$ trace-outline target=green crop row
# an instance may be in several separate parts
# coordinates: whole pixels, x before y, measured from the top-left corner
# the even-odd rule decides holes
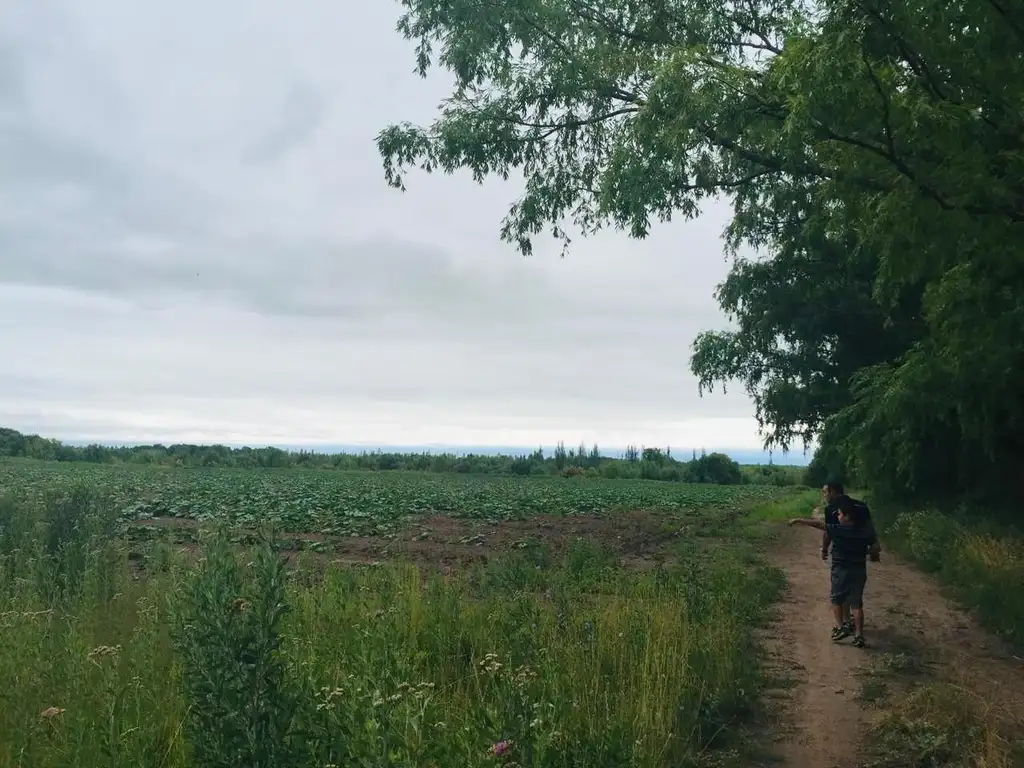
[[[155,517],[179,517],[204,522],[222,522],[237,526],[275,525],[288,530],[338,535],[381,535],[391,533],[414,516],[436,514],[482,520],[510,520],[541,514],[567,515],[594,514],[642,508],[677,512],[744,508],[772,500],[792,491],[771,486],[721,486],[659,483],[647,481],[541,477],[537,478],[512,478],[372,472],[329,472],[294,470],[175,469],[27,462],[0,463],[0,489],[31,496],[77,486],[101,487],[120,508],[122,521]]]

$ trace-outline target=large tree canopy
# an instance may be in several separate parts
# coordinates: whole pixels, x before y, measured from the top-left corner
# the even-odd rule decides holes
[[[609,223],[643,238],[654,220],[697,215],[702,198],[720,194],[731,198],[735,214],[726,234],[728,247],[751,246],[758,258],[738,259],[717,297],[739,329],[700,336],[692,363],[703,388],[737,379],[753,395],[768,444],[784,445],[825,433],[847,462],[889,489],[964,491],[988,480],[985,471],[1019,464],[1024,454],[1024,272],[1024,6],[1020,0],[732,0],[405,0],[400,32],[415,43],[420,72],[439,64],[455,73],[456,86],[433,125],[388,127],[377,138],[389,182],[402,189],[408,169],[470,170],[477,179],[521,173],[526,188],[503,224],[502,236],[529,254],[532,238],[547,228],[567,241],[572,227],[587,234]]]

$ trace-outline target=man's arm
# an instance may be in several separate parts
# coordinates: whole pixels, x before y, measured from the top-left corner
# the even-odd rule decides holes
[[[870,537],[868,551],[868,555],[872,562],[878,562],[880,559],[881,547],[875,530],[869,519],[867,524],[870,532]]]
[[[794,518],[789,521],[789,525],[803,525],[827,532],[826,523],[822,520],[814,518]]]
[[[823,560],[827,560],[829,548],[831,543],[831,538],[827,530],[825,530],[822,537],[821,552],[821,556]],[[817,517],[820,513],[827,523],[827,515],[828,507],[826,503],[824,506],[824,512],[822,512],[823,507],[815,507],[813,511],[813,517]]]

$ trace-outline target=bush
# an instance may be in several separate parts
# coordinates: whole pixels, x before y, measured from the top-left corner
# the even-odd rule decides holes
[[[175,647],[183,662],[183,680],[189,706],[186,731],[192,750],[192,764],[204,768],[231,768],[242,765],[258,768],[283,768],[302,764],[290,730],[298,699],[289,688],[286,666],[280,651],[279,625],[286,608],[284,562],[265,545],[257,550],[254,560],[248,564],[252,576],[246,576],[226,537],[218,536],[207,549],[202,565],[187,579],[176,607]]]
[[[949,517],[933,512],[917,511],[900,515],[894,526],[894,532],[906,542],[908,552],[921,567],[930,572],[938,572],[948,565],[951,558],[955,558],[963,531],[959,525]]]
[[[694,482],[703,483],[710,483],[724,485],[733,485],[742,483],[743,477],[740,465],[723,453],[711,453],[699,457],[690,462],[690,473]]]

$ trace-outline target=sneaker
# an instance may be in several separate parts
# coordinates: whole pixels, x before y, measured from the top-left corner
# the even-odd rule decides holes
[[[842,628],[845,630],[848,635],[854,634],[855,628],[854,624],[852,620],[848,620],[842,624]]]
[[[852,641],[852,645],[858,648],[866,648],[866,643],[863,635],[856,635]]]
[[[849,636],[850,633],[844,625],[842,625],[833,628],[831,635],[832,641],[837,642]]]

